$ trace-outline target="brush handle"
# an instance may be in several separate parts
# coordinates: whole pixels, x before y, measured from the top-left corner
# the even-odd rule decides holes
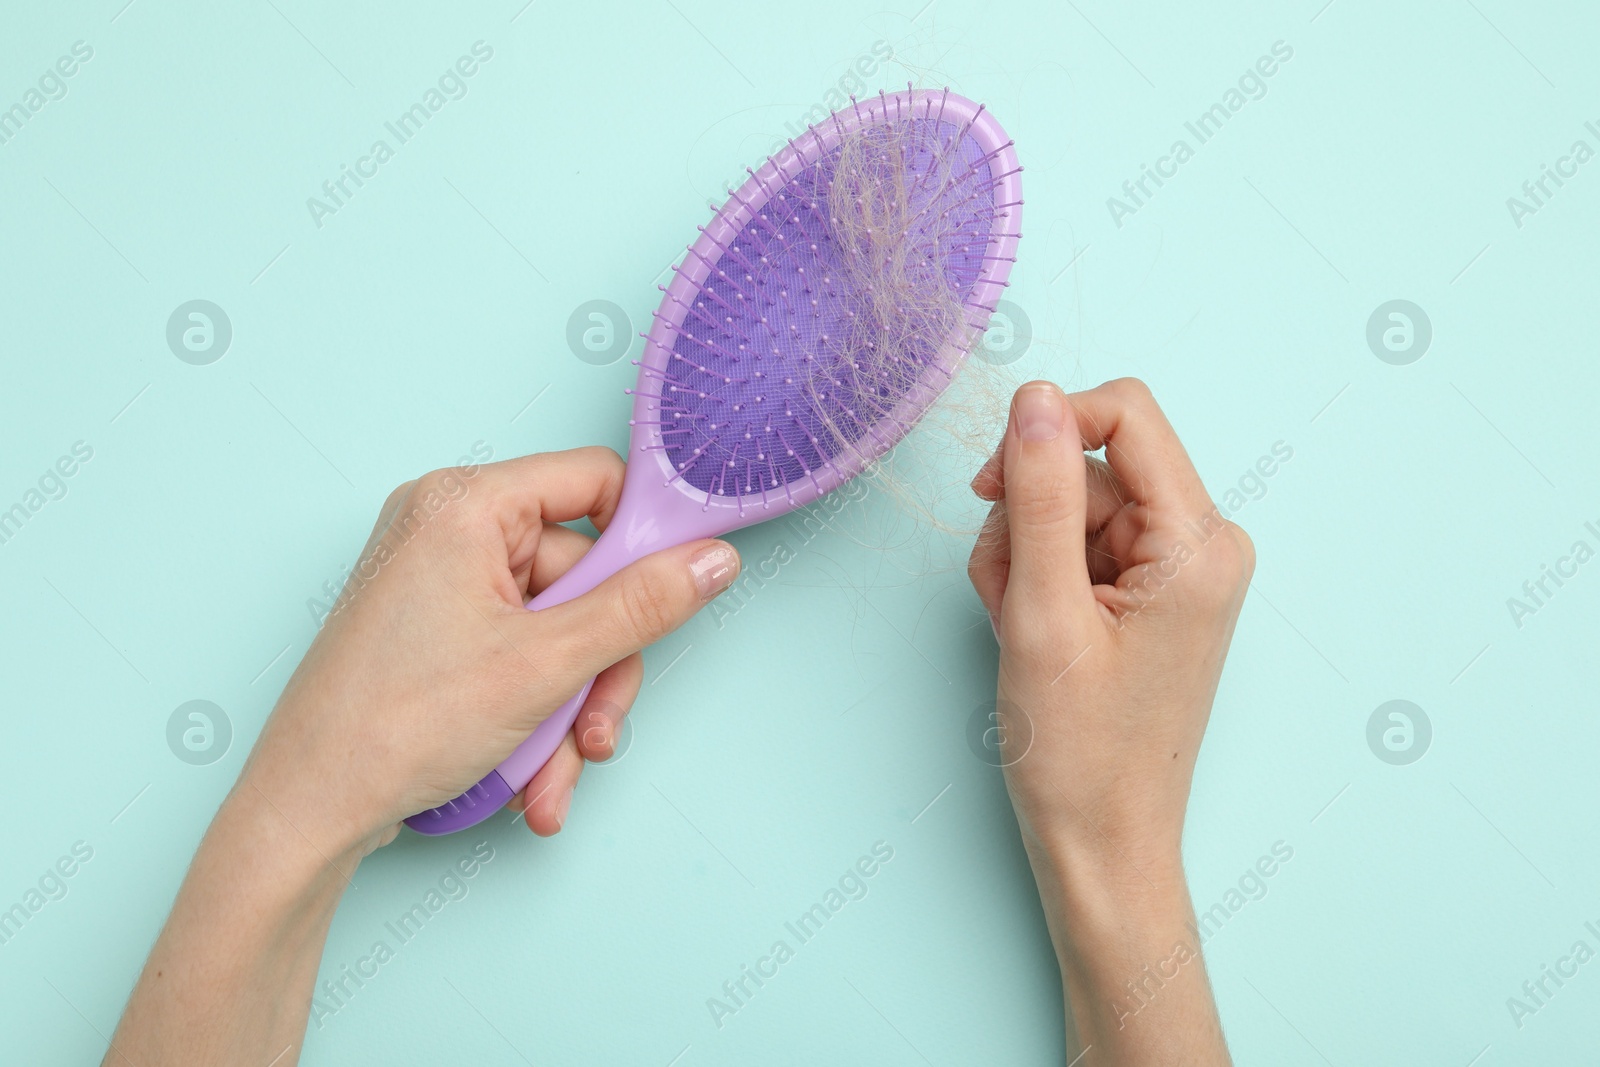
[[[593,685],[593,678],[535,729],[533,733],[480,782],[455,799],[404,820],[413,830],[426,835],[444,835],[471,827],[491,817],[522,790],[559,747],[576,718]],[[607,578],[649,552],[664,545],[651,536],[639,537],[635,524],[615,521],[583,557],[526,606],[532,611],[564,603],[592,590]]]

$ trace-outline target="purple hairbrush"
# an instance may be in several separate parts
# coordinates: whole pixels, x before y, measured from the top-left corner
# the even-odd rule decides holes
[[[1020,233],[1020,169],[1011,141],[983,107],[952,93],[908,90],[843,107],[769,158],[713,216],[676,270],[645,341],[636,389],[626,478],[614,519],[588,553],[527,605],[532,611],[580,596],[626,565],[659,549],[722,534],[805,506],[854,477],[901,440],[949,383],[1004,292]],[[461,830],[489,818],[526,785],[560,745],[588,695],[592,681],[540,725],[505,761],[462,796],[405,820],[416,831],[433,836]]]

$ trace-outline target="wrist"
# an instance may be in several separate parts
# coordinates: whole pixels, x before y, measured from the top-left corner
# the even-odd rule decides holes
[[[205,865],[258,898],[260,906],[315,913],[336,906],[367,849],[357,837],[331,831],[327,822],[311,819],[284,793],[273,790],[271,781],[261,782],[248,769],[219,809],[197,855],[196,866]]]
[[[1057,805],[1016,804],[1022,838],[1038,874],[1087,905],[1102,895],[1134,900],[1158,900],[1184,885],[1181,814],[1177,821],[1155,819],[1147,813],[1128,814],[1118,809],[1097,806],[1089,811],[1070,800],[1065,809]]]
[[[134,989],[113,1042],[121,1062],[235,1062],[242,1048],[278,1050],[279,1058],[304,1035],[304,1012],[328,930],[359,853],[321,854],[292,828],[251,785],[242,780],[217,811],[183,882],[170,915]]]
[[[1102,925],[1108,914],[1138,918],[1156,918],[1173,910],[1187,908],[1188,895],[1180,848],[1176,844],[1160,846],[1121,846],[1106,840],[1095,842],[1057,842],[1029,852],[1042,852],[1043,863],[1068,913],[1080,922],[1095,926]]]
[[[1047,841],[1034,837],[1026,843],[1047,914],[1056,917],[1049,928],[1057,953],[1064,965],[1069,957],[1097,956],[1105,947],[1116,946],[1119,953],[1141,946],[1161,946],[1170,941],[1171,932],[1185,928],[1193,916],[1178,842],[1119,845],[1102,836],[1096,841],[1064,835]]]
[[[354,765],[327,761],[327,754],[348,749],[349,744],[336,738],[320,737],[305,727],[324,714],[322,709],[294,704],[286,692],[257,741],[225,805],[251,818],[259,831],[271,834],[274,841],[283,838],[286,848],[298,844],[338,869],[353,873],[356,861],[392,837],[400,818],[377,810],[377,790],[360,781]]]

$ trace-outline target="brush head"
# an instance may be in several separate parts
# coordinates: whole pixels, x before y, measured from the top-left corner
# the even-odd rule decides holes
[[[858,473],[898,442],[944,388],[987,323],[1014,260],[1020,210],[1020,170],[1010,141],[981,107],[947,92],[906,91],[852,104],[814,126],[765,163],[717,213],[677,268],[647,338],[633,420],[636,451],[656,454],[666,485],[699,497],[706,509],[755,510],[752,520],[808,503]]]

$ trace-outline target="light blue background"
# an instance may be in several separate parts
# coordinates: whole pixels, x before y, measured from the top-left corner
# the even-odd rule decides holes
[[[1133,373],[1150,381],[1218,498],[1281,440],[1294,454],[1237,516],[1261,554],[1200,762],[1186,848],[1193,894],[1206,909],[1280,839],[1295,855],[1206,947],[1227,1034],[1242,1064],[1538,1064],[1576,1062],[1600,1037],[1600,963],[1591,963],[1519,1030],[1505,1003],[1597,921],[1595,562],[1518,629],[1505,602],[1600,520],[1596,456],[1595,271],[1600,162],[1589,164],[1519,230],[1505,203],[1600,118],[1591,6],[1488,1],[1187,4],[913,2],[882,13],[830,0],[801,9],[659,0],[622,4],[478,3],[396,13],[389,5],[109,3],[6,6],[0,31],[0,105],[10,105],[80,39],[95,55],[0,152],[0,508],[14,503],[79,439],[95,456],[0,552],[2,908],[81,840],[95,855],[0,953],[0,1012],[8,1062],[96,1061],[197,840],[315,627],[304,603],[352,559],[390,487],[486,441],[498,457],[626,438],[628,362],[593,367],[568,351],[565,321],[584,300],[610,299],[646,323],[660,279],[717,192],[881,39],[896,53],[871,85],[946,85],[987,103],[1017,140],[1028,207],[1012,298],[1032,320],[1033,344],[1012,370],[1078,387]],[[968,751],[965,723],[992,688],[995,652],[961,568],[965,539],[925,528],[887,554],[863,533],[903,524],[894,502],[875,496],[807,545],[782,524],[735,535],[748,561],[788,540],[798,557],[722,626],[705,616],[651,652],[628,755],[585,774],[566,833],[542,843],[501,817],[477,835],[400,842],[365,863],[333,926],[323,973],[355,960],[474,843],[489,840],[496,858],[309,1041],[304,1063],[1055,1063],[1063,1041],[1055,967],[999,775]],[[720,1031],[704,1004],[879,839],[895,848],[892,863]],[[494,58],[320,230],[304,204],[479,39]],[[1294,58],[1120,229],[1105,203],[1281,39]],[[225,708],[236,737],[219,762],[189,767],[167,750],[166,718],[192,698]],[[1426,309],[1435,339],[1419,363],[1391,367],[1366,347],[1367,316],[1394,297]],[[235,339],[219,363],[188,366],[164,342],[168,315],[196,297],[225,308]],[[1367,716],[1391,698],[1424,707],[1435,737],[1419,763],[1391,767],[1367,749]]]

